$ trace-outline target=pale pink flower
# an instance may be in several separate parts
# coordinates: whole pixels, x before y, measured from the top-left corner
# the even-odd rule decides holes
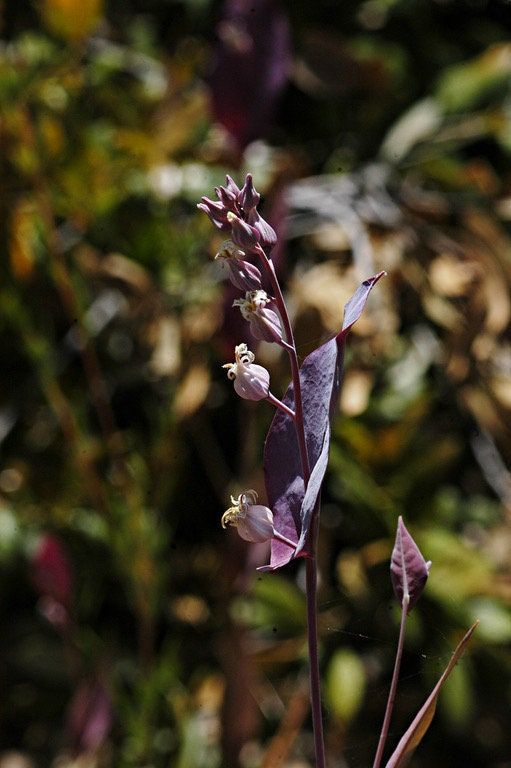
[[[268,540],[272,538],[274,534],[273,521],[273,515],[270,509],[266,506],[257,504],[257,493],[253,490],[249,490],[239,495],[237,499],[231,496],[231,502],[232,506],[223,514],[221,522],[224,529],[228,524],[236,527],[241,538],[254,543],[260,543]]]
[[[233,380],[236,393],[244,399],[256,401],[268,398],[269,394],[269,385],[270,379],[269,372],[263,367],[254,363],[255,355],[248,348],[245,343],[235,346],[235,362],[226,364],[223,367],[227,369],[227,374],[229,379]]]

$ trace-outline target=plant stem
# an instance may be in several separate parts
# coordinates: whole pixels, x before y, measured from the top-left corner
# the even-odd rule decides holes
[[[321,702],[321,683],[319,667],[317,613],[317,538],[320,498],[318,497],[309,538],[311,546],[306,561],[306,583],[307,627],[311,705],[316,761],[316,768],[326,768]],[[270,281],[285,333],[287,343],[285,347],[289,355],[292,373],[294,400],[294,420],[301,461],[305,490],[310,478],[310,465],[307,449],[298,359],[292,327],[273,263],[261,247],[258,251]]]
[[[292,374],[294,398],[294,420],[299,448],[304,479],[304,484],[306,489],[310,476],[310,467],[306,444],[300,379],[299,374],[299,366],[293,332],[287,309],[271,258],[267,256],[262,247],[258,246],[257,252],[260,257],[270,281],[284,329],[287,342],[286,346],[289,356]]]
[[[297,546],[297,543],[292,542],[291,540],[278,532],[274,530],[273,534],[273,538],[274,538],[280,541],[295,550]]]
[[[294,422],[296,418],[295,412],[284,403],[273,395],[272,393],[269,393],[267,399],[270,403],[284,412],[291,417]]]
[[[315,555],[306,558],[306,590],[307,612],[307,624],[309,655],[310,673],[311,704],[316,760],[316,768],[322,768],[326,767],[321,704],[321,694],[319,664],[317,623],[317,564]]]
[[[390,722],[395,701],[400,668],[403,650],[409,601],[409,596],[405,594],[403,598],[401,619],[399,635],[393,674],[384,718],[377,750],[372,768],[380,768],[381,762],[386,741],[388,734]]]

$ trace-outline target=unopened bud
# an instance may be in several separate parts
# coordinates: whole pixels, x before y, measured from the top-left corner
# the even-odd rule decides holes
[[[231,212],[227,212],[227,220],[232,229],[232,239],[236,245],[245,250],[250,251],[258,244],[259,239],[259,235],[256,229]]]
[[[239,201],[245,215],[247,215],[260,203],[260,195],[255,189],[251,173],[246,175],[245,183],[240,192]]]
[[[221,203],[211,200],[206,197],[202,197],[202,203],[197,204],[197,208],[205,212],[216,227],[223,231],[229,231],[231,228],[227,218],[228,212]]]
[[[259,215],[256,209],[253,209],[249,214],[247,218],[249,223],[258,234],[259,241],[262,246],[267,248],[271,248],[277,243],[277,236],[275,231],[267,221]]]

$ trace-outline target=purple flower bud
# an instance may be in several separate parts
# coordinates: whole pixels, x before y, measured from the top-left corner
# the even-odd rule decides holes
[[[46,534],[40,540],[31,562],[31,579],[35,587],[42,597],[51,599],[62,606],[67,610],[71,605],[73,594],[73,571],[66,550],[58,538],[50,534]]]
[[[219,229],[223,231],[229,231],[231,227],[228,221],[227,216],[228,212],[221,203],[211,200],[206,197],[202,197],[202,202],[197,205],[197,209],[204,211],[208,216],[214,225]]]
[[[273,515],[271,511],[268,507],[256,504],[257,498],[257,493],[251,489],[239,495],[237,499],[231,496],[231,502],[232,506],[223,514],[221,522],[224,528],[229,524],[236,527],[240,536],[245,540],[256,543],[261,543],[272,538],[274,533],[273,522]]]
[[[269,394],[269,384],[270,378],[269,373],[265,368],[254,363],[255,357],[253,353],[248,350],[247,345],[243,343],[235,347],[235,363],[225,364],[223,367],[227,369],[228,378],[234,381],[234,388],[237,394],[244,399],[255,401],[266,399]]]
[[[401,516],[399,516],[395,543],[391,560],[391,579],[395,595],[400,603],[408,613],[417,602],[421,595],[429,575],[430,562],[426,562],[417,545],[405,526]]]
[[[239,201],[245,215],[247,215],[255,208],[256,208],[260,201],[260,195],[255,189],[251,174],[247,174],[244,186],[243,187],[240,192]]]
[[[220,263],[221,267],[227,274],[232,284],[241,291],[253,291],[261,288],[261,274],[258,268],[249,262],[243,260],[244,252],[240,249],[231,240],[227,240],[222,243],[215,258]]]
[[[221,204],[229,211],[234,212],[237,202],[237,194],[225,187],[215,187],[215,191],[219,199]]]
[[[231,212],[227,212],[227,220],[231,226],[232,230],[232,239],[236,245],[247,251],[253,250],[258,243],[259,239],[259,234],[257,230]]]
[[[230,175],[226,175],[226,190],[234,195],[234,199],[238,199],[240,194],[240,189],[234,181]]]
[[[254,209],[249,212],[247,219],[249,223],[257,233],[260,242],[263,247],[271,248],[277,243],[277,236],[275,231],[265,219],[260,216],[256,209]]]
[[[233,302],[233,306],[238,306],[244,319],[250,323],[251,332],[255,338],[272,343],[281,343],[283,340],[283,336],[281,324],[279,316],[272,310],[265,306],[271,302],[264,290],[248,291],[243,299],[238,299]]]

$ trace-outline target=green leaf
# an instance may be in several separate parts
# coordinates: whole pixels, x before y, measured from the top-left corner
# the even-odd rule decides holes
[[[364,666],[358,655],[349,649],[342,649],[335,652],[330,661],[327,673],[326,694],[329,705],[333,712],[345,722],[351,721],[356,715],[361,707],[366,687],[366,678]]]

